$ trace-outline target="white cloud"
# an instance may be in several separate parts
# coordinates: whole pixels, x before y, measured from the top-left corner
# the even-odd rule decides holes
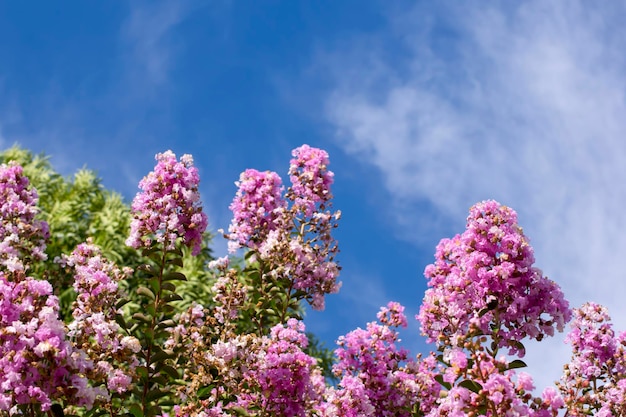
[[[145,4],[140,6],[133,4],[129,17],[122,29],[122,37],[129,45],[132,53],[129,58],[129,63],[136,72],[135,75],[138,80],[142,79],[157,85],[167,83],[168,73],[172,65],[172,60],[175,49],[174,41],[171,35],[172,29],[185,18],[186,12],[183,7],[186,2],[159,2],[155,4]]]
[[[504,2],[497,7],[475,9],[443,6],[438,10],[421,7],[391,16],[389,31],[365,40],[371,46],[363,56],[349,51],[366,51],[358,38],[331,55],[336,85],[327,102],[327,115],[337,129],[337,141],[349,152],[376,166],[384,177],[387,188],[394,197],[399,236],[412,239],[428,228],[429,218],[415,218],[415,205],[426,201],[448,221],[459,223],[473,203],[491,197],[518,210],[521,224],[534,243],[538,265],[562,286],[574,307],[590,299],[608,306],[618,328],[626,329],[626,305],[621,301],[626,291],[626,276],[621,261],[626,253],[626,186],[626,98],[626,38],[622,29],[626,8],[609,8],[616,3],[596,3],[588,10],[580,3],[530,1],[510,10]],[[560,375],[560,366],[570,355],[560,339],[535,346],[527,361],[535,364],[530,371],[541,369],[540,387]],[[409,52],[396,62],[383,47],[397,41]],[[554,367],[546,370],[546,357]]]

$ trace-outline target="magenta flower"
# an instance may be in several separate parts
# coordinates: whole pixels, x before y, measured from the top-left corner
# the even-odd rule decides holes
[[[306,299],[314,309],[320,310],[324,309],[324,298],[326,294],[339,292],[340,284],[337,280],[340,269],[334,258],[338,251],[337,244],[331,233],[340,217],[340,212],[332,213],[328,210],[332,196],[330,189],[334,175],[326,168],[329,163],[328,154],[322,150],[303,145],[293,151],[289,173],[292,184],[283,197],[282,182],[278,174],[269,171],[261,172],[251,169],[245,170],[236,184],[239,188],[230,208],[233,212],[233,218],[227,236],[231,253],[243,247],[255,252],[274,279],[282,279],[293,293],[305,294],[300,297]]]
[[[611,416],[625,415],[626,411],[626,356],[626,332],[616,336],[613,330],[610,317],[606,308],[600,305],[589,302],[574,311],[574,319],[571,324],[572,329],[565,339],[571,345],[573,350],[572,360],[564,367],[565,372],[559,385],[568,407],[574,415],[589,415],[593,414]]]
[[[23,168],[12,161],[8,165],[4,164],[0,166],[0,265],[6,270],[10,272],[27,269],[28,263],[32,260],[45,260],[47,256],[44,252],[46,247],[45,242],[49,235],[47,223],[36,219],[39,210],[36,206],[38,198],[36,190],[30,187],[30,183],[27,177],[23,175]]]
[[[156,155],[157,164],[154,170],[141,180],[139,186],[143,191],[138,193],[132,203],[133,219],[131,226],[131,234],[125,243],[134,248],[151,246],[153,237],[158,243],[163,243],[168,250],[174,249],[176,240],[181,237],[184,243],[191,248],[194,255],[200,253],[202,241],[202,235],[206,228],[208,223],[206,215],[202,210],[202,206],[198,189],[199,179],[197,170],[193,165],[193,158],[189,155],[183,155],[179,163],[174,153],[169,151]]]
[[[571,312],[558,285],[545,277],[539,269],[535,268],[533,250],[518,224],[515,211],[494,201],[486,201],[471,207],[466,232],[451,239],[443,239],[437,247],[435,263],[426,267],[425,274],[430,288],[426,292],[418,318],[422,325],[422,331],[430,341],[453,346],[462,346],[463,341],[469,336],[478,334],[491,335],[499,347],[507,347],[510,354],[525,354],[518,342],[527,337],[540,340],[545,336],[552,336],[555,329],[561,332],[571,316]]]
[[[130,269],[121,270],[102,255],[100,248],[89,241],[77,246],[70,256],[64,256],[61,262],[72,268],[74,276],[74,289],[77,295],[72,314],[74,319],[69,325],[69,335],[75,347],[85,353],[87,358],[92,364],[86,372],[92,384],[99,386],[98,399],[108,400],[111,394],[102,387],[107,386],[110,392],[124,393],[131,385],[134,368],[139,364],[135,354],[140,350],[140,343],[134,336],[125,336],[115,319],[117,314],[122,312],[116,309],[115,305],[122,293],[117,284],[131,273]]]
[[[247,169],[236,183],[238,190],[229,208],[233,213],[233,218],[229,230],[229,249],[231,253],[242,247],[256,249],[260,243],[266,239],[269,232],[285,227],[283,215],[286,208],[286,203],[282,196],[283,189],[282,182],[278,174],[268,171],[262,172],[252,169]]]
[[[329,162],[329,157],[327,152],[321,149],[313,148],[308,145],[303,145],[291,151],[294,158],[290,162],[289,174],[292,185],[292,190],[295,197],[294,202],[295,207],[304,212],[307,217],[311,217],[319,204],[324,204],[332,199],[332,194],[329,188],[333,182],[333,172],[327,169]]]
[[[261,352],[257,353],[257,358],[242,375],[246,385],[254,388],[249,392],[243,392],[239,395],[238,404],[245,408],[256,407],[266,411],[268,415],[280,417],[304,417],[310,415],[308,411],[318,407],[324,387],[323,379],[316,365],[316,359],[303,352],[308,344],[308,340],[304,330],[304,324],[294,319],[289,319],[286,325],[279,325],[272,327],[270,338],[264,338]]]
[[[37,209],[37,193],[29,187],[29,180],[24,176],[22,167],[12,162],[0,167],[0,345],[0,410],[7,411],[25,404],[38,404],[42,411],[48,410],[53,400],[64,396],[76,404],[91,406],[92,394],[88,388],[72,394],[79,387],[87,384],[81,372],[88,366],[75,351],[67,339],[65,326],[58,318],[59,306],[57,297],[53,295],[52,287],[48,281],[35,279],[26,275],[30,262],[45,259],[45,240],[48,236],[48,225],[36,219]]]
[[[384,324],[368,323],[366,329],[356,329],[338,339],[339,348],[335,351],[338,361],[333,367],[333,371],[340,380],[338,388],[331,388],[328,394],[329,409],[341,415],[400,416],[411,416],[412,407],[417,404],[422,412],[428,412],[434,405],[439,396],[439,384],[435,381],[433,372],[435,365],[432,358],[423,361],[410,359],[406,350],[397,347],[398,335],[390,326],[403,325],[407,322],[403,313],[404,307],[398,303],[390,302],[387,307],[380,310],[379,317]],[[367,398],[365,402],[353,400]]]
[[[52,293],[52,286],[46,281],[39,281],[27,276],[18,282],[9,281],[4,274],[0,272],[0,410],[9,411],[12,407],[31,403],[38,404],[43,412],[48,410],[53,400],[64,397],[69,399],[75,404],[91,407],[90,400],[93,396],[86,384],[82,371],[88,367],[80,355],[76,356],[73,348],[67,339],[64,325],[58,318],[58,299]],[[78,386],[86,387],[74,394]]]

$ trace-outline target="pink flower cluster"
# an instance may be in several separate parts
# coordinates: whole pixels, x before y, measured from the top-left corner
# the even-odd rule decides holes
[[[284,228],[284,212],[287,205],[282,196],[283,188],[281,179],[276,173],[268,171],[262,172],[252,169],[248,169],[240,175],[239,181],[235,183],[238,187],[236,195],[229,208],[233,213],[233,218],[229,230],[229,249],[231,253],[242,247],[256,249],[260,243],[266,240],[269,232]]]
[[[47,222],[35,219],[39,211],[36,206],[38,198],[36,190],[30,187],[30,183],[27,177],[23,175],[23,168],[13,161],[8,164],[0,165],[0,215],[2,220],[0,224],[0,265],[6,270],[11,271],[23,270],[30,260],[45,260],[47,257],[45,253],[45,241],[49,235]]]
[[[406,325],[406,318],[402,312],[405,307],[391,301],[386,308],[381,309],[379,316],[384,324],[368,323],[367,329],[357,329],[339,338],[336,353],[338,361],[333,367],[333,371],[340,380],[338,388],[330,388],[324,412],[325,416],[343,415],[348,416],[411,416],[414,407],[425,413],[431,410],[439,396],[440,387],[433,377],[434,359],[416,361],[408,358],[408,351],[396,347],[399,334],[388,326]]]
[[[78,246],[71,255],[64,257],[61,262],[72,268],[74,275],[74,289],[77,295],[72,315],[74,319],[70,324],[68,333],[75,347],[81,350],[92,363],[88,372],[92,385],[105,385],[108,391],[102,388],[97,389],[97,398],[107,402],[110,398],[110,392],[123,393],[129,389],[134,375],[133,370],[139,364],[135,355],[141,348],[139,340],[132,336],[124,335],[120,326],[115,320],[116,315],[123,313],[114,307],[122,294],[117,284],[131,274],[130,270],[122,271],[102,255],[100,248],[89,241]]]
[[[317,407],[321,400],[325,386],[323,378],[316,366],[316,360],[302,351],[308,346],[308,340],[304,332],[305,328],[303,323],[293,319],[289,319],[286,325],[278,325],[272,328],[270,338],[264,338],[263,344],[257,358],[243,374],[244,384],[252,388],[249,392],[243,391],[239,397],[236,404],[246,409],[256,407],[265,411],[266,415],[281,417],[304,417],[308,415],[307,411]]]
[[[304,324],[294,319],[289,319],[285,325],[280,324],[273,327],[268,336],[259,336],[251,334],[227,336],[213,343],[206,349],[192,353],[188,358],[193,358],[196,369],[189,384],[197,393],[197,388],[209,385],[214,386],[208,398],[198,401],[193,398],[194,390],[187,390],[182,397],[187,403],[175,408],[174,413],[177,417],[196,416],[200,415],[207,416],[254,415],[268,415],[280,417],[300,417],[309,416],[313,410],[319,410],[322,403],[325,386],[324,379],[317,365],[316,359],[306,354],[303,350],[307,347],[308,341],[305,331]],[[203,317],[198,316],[191,327],[198,330]],[[218,384],[208,372],[208,368],[218,372]],[[187,344],[193,349],[202,349],[202,340],[194,346]],[[204,383],[197,383],[200,378]]]
[[[493,417],[508,416],[556,417],[563,405],[563,400],[554,388],[547,388],[544,392],[542,398],[535,398],[531,395],[534,388],[532,378],[524,372],[516,373],[514,369],[509,369],[509,364],[505,357],[495,358],[482,350],[475,350],[469,358],[464,350],[457,348],[448,348],[439,359],[439,368],[437,372],[441,377],[440,381],[448,386],[436,401],[437,405],[427,415],[428,417],[456,415],[460,416],[469,414],[474,410],[484,410],[484,415]]]
[[[192,344],[201,341],[202,335],[196,330],[205,325],[205,316],[204,307],[199,304],[194,304],[184,312],[177,317],[177,325],[168,330],[170,334],[169,338],[165,341],[164,346],[167,349],[171,349],[177,346],[186,346],[190,348]]]
[[[158,242],[164,244],[166,249],[170,250],[174,248],[177,239],[182,238],[185,244],[192,248],[193,254],[197,254],[201,251],[202,235],[206,228],[208,223],[206,215],[202,210],[202,206],[198,189],[199,179],[197,168],[193,167],[193,158],[189,155],[182,155],[180,162],[176,159],[176,155],[170,151],[156,155],[157,164],[154,170],[141,180],[139,187],[143,190],[133,199],[132,208],[134,217],[131,226],[131,233],[125,244],[135,248],[151,246],[153,237]]]
[[[607,416],[619,416],[626,415],[626,331],[617,336],[612,328],[610,317],[606,308],[600,305],[591,302],[585,304],[579,309],[574,310],[574,319],[571,324],[572,329],[565,339],[573,347],[573,354],[571,362],[565,366],[564,375],[559,385],[568,407],[569,415],[576,416],[590,415]]]
[[[318,210],[318,206],[326,203],[332,199],[330,187],[333,182],[334,173],[326,168],[330,162],[328,153],[321,149],[313,148],[308,145],[304,145],[291,151],[294,158],[290,161],[289,175],[292,185],[292,190],[294,197],[294,206],[298,209],[304,212],[305,216],[310,217]]]
[[[214,316],[217,321],[222,324],[228,323],[233,321],[238,317],[239,309],[246,300],[247,294],[247,289],[239,281],[235,271],[231,270],[218,277],[212,288],[212,290],[215,295],[213,299],[215,303]]]
[[[7,275],[0,273],[0,410],[8,411],[19,405],[30,404],[38,404],[44,412],[49,409],[54,399],[66,397],[74,400],[77,404],[91,406],[92,394],[87,388],[87,380],[82,376],[86,365],[80,355],[76,355],[72,346],[67,339],[64,325],[58,318],[58,299],[52,293],[52,287],[47,281],[24,277],[18,280],[9,280]],[[71,394],[81,387],[76,395]]]
[[[65,326],[58,318],[59,304],[48,281],[35,279],[25,274],[31,261],[45,259],[45,240],[49,234],[47,224],[36,219],[37,192],[30,188],[28,179],[24,176],[22,167],[14,163],[0,166],[0,263],[4,271],[0,271],[0,410],[17,412],[17,407],[27,404],[38,404],[41,410],[48,410],[53,400],[64,396],[73,400],[75,404],[91,405],[90,391],[86,389],[87,381],[82,375],[86,365],[67,339]],[[78,389],[78,395],[70,394]]]
[[[507,347],[510,354],[524,355],[523,349],[518,342],[527,337],[540,340],[545,336],[552,336],[555,329],[561,332],[571,316],[571,312],[558,285],[542,275],[541,271],[533,266],[534,260],[533,250],[518,224],[515,211],[494,201],[484,201],[471,208],[465,232],[450,239],[443,239],[437,247],[435,263],[426,267],[425,274],[430,288],[426,292],[418,317],[422,325],[422,332],[433,342],[462,347],[468,335],[490,335],[499,347]]]
[[[331,213],[328,209],[332,196],[330,189],[334,174],[326,168],[329,163],[327,152],[304,144],[293,151],[289,173],[292,184],[283,197],[282,182],[278,174],[271,172],[261,172],[249,169],[242,173],[237,184],[239,188],[230,208],[234,212],[228,235],[230,251],[243,247],[255,251],[261,261],[267,266],[274,278],[289,281],[288,289],[302,292],[314,309],[324,309],[324,295],[338,292],[340,285],[337,281],[339,267],[333,259],[338,249],[331,233],[341,212]]]

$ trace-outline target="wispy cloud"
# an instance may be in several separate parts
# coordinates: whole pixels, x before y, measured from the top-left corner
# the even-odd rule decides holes
[[[626,176],[626,55],[626,37],[622,29],[626,8],[615,3],[596,4],[588,10],[579,2],[552,2],[530,1],[510,9],[505,1],[494,7],[467,8],[451,3],[436,10],[419,6],[410,12],[391,13],[389,32],[344,45],[327,64],[336,69],[335,87],[327,102],[327,116],[337,129],[337,140],[346,150],[379,168],[395,201],[394,210],[402,238],[414,238],[416,229],[449,232],[442,224],[432,228],[432,218],[415,215],[415,204],[426,202],[446,220],[460,224],[471,204],[489,197],[516,208],[526,232],[534,243],[539,266],[562,286],[574,307],[591,298],[608,306],[619,327],[626,328],[626,307],[622,300],[626,285],[621,260],[626,252],[626,188],[622,184]],[[541,385],[557,377],[568,354],[560,339],[539,345],[528,361],[542,366]],[[396,42],[407,53],[394,55],[385,50],[385,45]],[[546,356],[555,359],[554,370],[545,370]],[[368,51],[363,54],[349,54],[349,50]],[[406,224],[414,226],[408,235]]]
[[[176,41],[172,34],[173,30],[187,15],[189,7],[188,2],[169,2],[163,2],[139,4],[133,3],[130,14],[121,31],[121,39],[130,48],[126,63],[133,81],[158,85],[162,85],[168,82],[168,74],[172,67],[176,52]]]

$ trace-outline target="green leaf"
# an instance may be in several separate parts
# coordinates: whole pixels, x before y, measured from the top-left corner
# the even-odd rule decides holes
[[[478,383],[474,381],[470,380],[465,380],[457,384],[461,387],[463,387],[475,393],[479,393],[482,388],[482,386]]]
[[[244,408],[240,407],[231,407],[229,410],[235,413],[235,415],[243,417],[249,417],[250,415]]]
[[[154,293],[158,293],[159,289],[160,282],[158,277],[153,277],[149,279],[148,282]]]
[[[183,273],[179,272],[167,272],[163,277],[162,281],[171,281],[175,280],[182,281],[187,281],[186,277]]]
[[[154,338],[158,340],[160,339],[164,339],[169,338],[169,337],[171,334],[169,331],[165,330],[154,331]]]
[[[144,379],[148,377],[148,370],[146,366],[140,366],[136,367],[136,372],[139,377]]]
[[[182,268],[183,266],[183,259],[179,257],[175,257],[169,261],[169,264],[177,266]]]
[[[525,352],[526,350],[524,344],[519,341],[514,340],[509,343],[520,351]]]
[[[160,248],[155,246],[153,246],[151,247],[142,249],[141,254],[142,252],[142,256],[144,256],[148,257],[153,254],[159,252],[160,252]]]
[[[135,417],[143,417],[143,411],[141,405],[137,404],[132,404],[129,408],[130,413]]]
[[[176,323],[175,321],[171,319],[168,319],[157,323],[156,328],[159,329],[165,329],[173,327],[177,324]]]
[[[164,360],[173,358],[176,355],[170,350],[164,351],[159,348],[157,352],[151,357],[150,362],[151,364],[157,362],[163,361]]]
[[[118,314],[115,315],[115,320],[118,325],[123,329],[126,330],[128,329],[127,324],[123,316],[124,315]]]
[[[261,276],[259,271],[255,269],[253,270],[251,270],[248,274],[248,276],[252,282],[257,283],[261,281]]]
[[[136,291],[136,292],[138,295],[142,295],[150,299],[150,300],[154,300],[155,298],[155,294],[149,289],[147,287],[141,286]]]
[[[149,402],[159,399],[169,394],[167,393],[169,392],[159,389],[160,388],[156,388],[151,390],[146,394],[146,400]]]
[[[147,264],[143,264],[145,265],[141,265],[138,269],[145,272],[149,275],[155,277],[159,277],[160,273],[159,269],[155,268],[154,266]]]
[[[171,377],[171,378],[175,380],[180,378],[180,376],[177,370],[173,367],[169,365],[165,365],[161,367],[160,372],[164,373]]]
[[[165,375],[164,375],[158,374],[160,375],[156,375],[151,378],[151,381],[159,385],[164,386],[168,383],[168,380]]]
[[[135,320],[147,323],[151,323],[152,322],[152,318],[142,313],[138,312],[132,315],[132,318]]]
[[[180,258],[181,257],[183,256],[183,252],[181,248],[179,247],[175,247],[175,248],[168,251],[168,253],[174,254],[175,255]]]
[[[175,293],[171,293],[173,294],[169,294],[162,297],[162,301],[163,303],[167,303],[175,301],[179,301],[183,300],[183,297]]]
[[[154,330],[150,327],[148,327],[144,332],[144,337],[148,344],[149,345],[151,345],[154,339]]]
[[[514,360],[508,364],[507,369],[508,370],[514,369],[527,367],[527,365],[524,361],[517,359],[515,360]]]
[[[150,259],[158,265],[159,263],[160,265],[163,260],[163,256],[160,250],[157,250],[149,255],[148,258]]]
[[[452,386],[451,385],[450,383],[444,381],[443,376],[440,374],[439,374],[434,377],[434,378],[439,384],[448,390],[450,390]]]
[[[300,290],[298,290],[293,293],[293,297],[298,300],[304,299],[308,294],[306,291]],[[279,290],[283,291],[285,290],[281,289]]]
[[[213,385],[210,385],[202,387],[197,391],[196,396],[197,394],[198,399],[202,400],[207,398],[211,396],[211,394],[212,390],[216,387]]]
[[[121,298],[116,302],[115,307],[116,311],[117,310],[121,308],[130,302],[130,299],[125,298]]]

